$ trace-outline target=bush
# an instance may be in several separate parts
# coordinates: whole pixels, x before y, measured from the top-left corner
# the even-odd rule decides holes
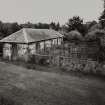
[[[30,55],[29,61],[27,62],[32,63],[36,63],[35,56],[36,55]]]
[[[39,60],[39,64],[42,65],[49,65],[50,63],[49,59],[47,58],[42,58]]]
[[[27,69],[36,69],[36,68],[35,64],[33,64],[27,63],[26,66]]]
[[[88,60],[84,63],[80,63],[75,61],[74,63],[74,61],[67,64],[63,64],[61,68],[62,71],[69,71],[67,72],[72,71],[80,71],[85,74],[89,74],[100,75],[105,75],[105,65],[103,64],[98,63],[97,61]]]
[[[72,62],[65,64],[67,63],[63,63],[62,67],[60,68],[64,71],[81,71],[82,69],[82,65],[76,62],[77,61],[72,61]]]
[[[18,102],[14,101],[14,100],[9,98],[8,96],[8,98],[3,96],[0,96],[0,105],[23,105]]]

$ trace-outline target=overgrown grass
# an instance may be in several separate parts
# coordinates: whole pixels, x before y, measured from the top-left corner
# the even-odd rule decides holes
[[[75,63],[74,61],[74,66],[72,68],[70,64],[68,65],[66,65],[59,67],[53,65],[49,65],[37,64],[31,62],[17,61],[12,61],[2,60],[2,61],[13,64],[19,66],[21,66],[28,69],[28,70],[32,70],[45,72],[49,72],[63,74],[72,76],[85,77],[90,77],[94,78],[92,77],[99,78],[105,80],[105,75],[101,73],[105,70],[104,69],[101,65],[103,65],[98,63],[96,66],[96,62],[94,65],[94,61],[92,65],[91,62],[88,62],[84,64],[79,64],[80,66],[75,65],[76,64],[78,63]],[[90,66],[87,65],[91,64],[90,65]]]
[[[10,97],[6,97],[6,94],[5,96],[1,95],[0,96],[0,105],[21,105],[23,104],[16,101],[18,100],[15,100],[11,99],[11,95]]]
[[[84,78],[80,78],[76,76],[71,76],[71,72],[70,75],[65,75],[64,76],[65,72],[61,74],[52,72],[46,72],[30,70],[25,68],[26,67],[17,66],[12,64],[1,62],[0,63],[0,96],[4,98],[1,100],[5,100],[1,103],[8,105],[14,104],[19,105],[62,105],[104,105],[105,103],[105,81],[102,81],[98,79],[93,79],[89,77],[87,79],[84,75]],[[3,102],[5,101],[6,103]]]

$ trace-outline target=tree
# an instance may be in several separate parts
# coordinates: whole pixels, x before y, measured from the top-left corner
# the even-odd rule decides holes
[[[92,26],[88,28],[88,32],[95,31],[93,30],[100,29],[101,30],[102,29],[102,25],[100,23],[96,23],[98,24],[95,24]]]
[[[20,24],[21,27],[24,28],[34,28],[34,25],[32,23],[28,22],[24,24]]]
[[[60,26],[59,21],[56,25],[56,30],[57,32],[60,28]]]
[[[78,16],[74,16],[74,17],[69,19],[66,25],[67,25],[68,32],[70,32],[72,30],[77,30],[81,33],[83,34],[81,35],[84,35],[86,30],[84,24],[83,23],[83,19],[82,19]]]
[[[36,23],[38,24],[34,24],[34,27],[38,29],[49,29],[49,24],[45,23]]]
[[[94,25],[98,24],[94,19],[93,21],[87,22],[85,23],[87,24],[85,24],[88,31],[93,27],[94,27]]]
[[[19,26],[17,22],[11,24],[12,33],[13,33],[20,30],[21,28],[20,24]]]
[[[95,41],[97,45],[98,50],[99,49],[96,53],[97,54],[92,55],[95,57],[93,58],[99,61],[99,62],[103,62],[105,59],[105,46],[103,40],[102,40],[105,34],[105,31],[101,29],[98,29],[94,30],[88,33],[85,37],[87,41]]]
[[[76,31],[72,31],[66,34],[67,40],[69,41],[74,40],[75,42],[80,41],[84,40],[83,39],[83,38],[80,32],[79,32],[75,30]]]
[[[103,29],[105,26],[105,0],[103,0],[104,2],[104,9],[100,17],[99,16],[99,21],[101,24]]]
[[[60,25],[58,21],[57,25],[55,22],[51,22],[49,25],[50,28],[56,30],[57,31],[60,29]]]
[[[55,22],[51,22],[50,24],[50,28],[55,30],[56,28],[56,23]]]
[[[105,25],[105,10],[104,10],[101,15],[99,19],[99,21],[104,29]]]
[[[0,24],[0,32],[4,34],[6,36],[7,36],[21,29],[20,25],[17,24],[19,23],[14,22],[16,23],[2,23],[2,28]]]

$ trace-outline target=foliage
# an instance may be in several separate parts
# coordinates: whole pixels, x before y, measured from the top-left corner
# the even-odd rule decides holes
[[[55,22],[51,22],[49,26],[51,27],[49,28],[56,30],[57,32],[60,28],[60,25],[58,21],[57,25]]]
[[[85,37],[87,41],[88,40],[96,40],[100,38],[105,35],[105,31],[104,30],[96,29],[94,30],[93,30],[87,33]]]
[[[100,61],[98,62],[103,62],[105,58],[105,52],[104,48],[105,50],[104,43],[103,44],[102,40],[105,34],[105,31],[103,30],[98,29],[94,30],[88,33],[85,37],[86,40],[89,41],[93,41],[97,42],[97,46],[99,49],[98,53],[97,51],[95,56],[96,60]]]
[[[74,17],[69,19],[66,25],[67,25],[68,32],[70,32],[72,30],[77,30],[81,33],[83,34],[81,35],[85,35],[86,29],[85,25],[83,23],[83,19],[82,19],[78,16],[74,16]]]
[[[99,21],[104,29],[105,25],[105,8],[101,15],[99,19]]]
[[[92,25],[89,29],[88,27],[88,32],[90,32],[98,29],[101,30],[102,28],[101,24],[99,23]]]
[[[73,31],[72,31],[68,33],[67,34],[66,36],[68,41],[73,40],[77,41],[76,40],[82,41],[83,39],[83,38],[80,32],[79,32],[75,30]]]
[[[0,105],[22,105],[22,103],[20,103],[15,100],[15,101],[11,98],[10,97],[0,96]]]
[[[89,29],[93,26],[97,24],[98,23],[94,20],[92,21],[87,23],[87,28]]]
[[[78,72],[80,72],[84,74],[89,74],[101,76],[105,76],[105,69],[104,71],[105,67],[104,68],[105,64],[103,63],[104,64],[97,62],[99,61],[94,61],[90,59],[88,59],[88,60],[83,63],[82,63],[75,61],[71,61],[70,63],[66,64],[64,64],[61,68],[62,71],[67,72],[73,71]]]
[[[0,39],[9,35],[23,28],[28,28],[41,29],[47,29],[51,28],[58,31],[60,29],[60,25],[58,21],[58,23],[52,22],[48,24],[49,23],[42,23],[38,22],[40,23],[34,23],[36,24],[28,22],[23,24],[18,24],[17,22],[11,23],[5,23],[1,21],[0,22]]]
[[[102,25],[98,22],[94,20],[90,22],[87,22],[85,25],[88,33],[89,32],[93,31],[97,29],[102,29]]]
[[[100,18],[99,16],[99,21],[101,24],[103,29],[104,27],[105,29],[105,0],[104,1],[104,8],[103,13],[102,11]]]

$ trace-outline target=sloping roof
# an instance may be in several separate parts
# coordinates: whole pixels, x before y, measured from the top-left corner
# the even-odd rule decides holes
[[[11,42],[16,43],[28,43],[44,40],[51,39],[61,37],[63,37],[63,35],[56,31],[47,29],[36,29],[28,28],[24,28],[8,36],[1,40],[0,41],[1,42],[6,42],[13,43]]]

